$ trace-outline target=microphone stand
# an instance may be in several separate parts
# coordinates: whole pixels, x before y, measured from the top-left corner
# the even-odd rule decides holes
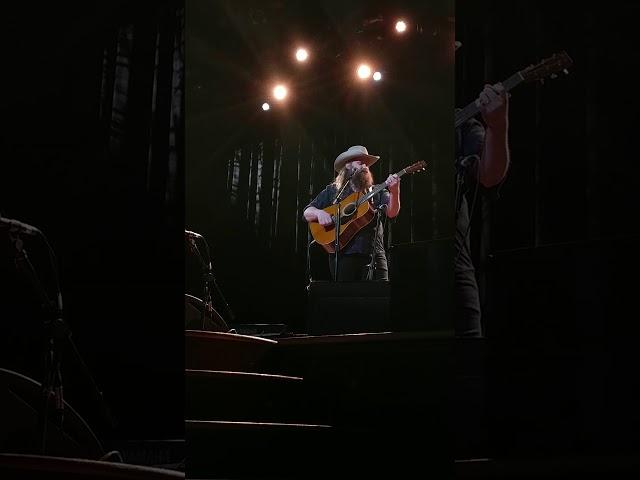
[[[59,341],[63,335],[68,333],[61,317],[62,308],[60,295],[56,304],[51,301],[25,250],[22,238],[18,235],[13,237],[15,250],[15,264],[17,269],[33,286],[45,315],[44,325],[45,329],[46,349],[44,356],[44,369],[41,390],[42,402],[38,417],[38,427],[41,437],[40,449],[42,454],[46,454],[47,429],[49,418],[49,408],[52,398],[55,408],[55,417],[53,422],[61,429],[64,416],[64,404]]]
[[[347,185],[350,183],[351,179],[357,170],[354,169],[340,189],[337,194],[332,203],[337,205],[337,212],[335,220],[334,218],[335,233],[336,231],[335,238],[334,249],[335,253],[334,264],[334,281],[338,283],[339,275],[338,277],[339,269],[339,253],[340,247],[339,242],[339,238],[341,223],[341,206],[338,200],[344,191]]]
[[[206,314],[212,303],[210,293],[208,280],[210,271],[210,261],[209,263],[205,261],[194,239],[189,238],[192,249],[199,259],[201,263],[202,273],[202,286],[203,290],[201,310],[201,326],[202,330],[206,330]]]
[[[213,312],[213,303],[211,293],[214,289],[219,297],[229,318],[229,323],[235,323],[235,316],[217,283],[213,273],[210,253],[208,244],[203,236],[198,234],[198,237],[189,237],[192,248],[198,257],[202,265],[203,287],[203,303],[201,313],[202,328],[205,330],[205,311]],[[205,247],[206,259],[202,254],[196,243],[195,238],[201,239]]]
[[[307,253],[306,273],[308,281],[307,290],[308,292],[313,281],[313,278],[311,268],[311,246],[316,242],[312,237],[311,232],[308,230],[307,234],[308,238],[307,246],[307,250],[306,255]]]
[[[52,399],[55,409],[54,423],[62,432],[64,417],[64,403],[61,364],[62,351],[61,347],[64,341],[69,342],[75,355],[81,366],[84,373],[91,382],[94,392],[101,408],[101,413],[107,421],[110,427],[115,427],[115,422],[103,398],[102,393],[97,386],[71,337],[70,328],[63,318],[63,304],[54,252],[44,234],[39,230],[35,229],[36,233],[41,237],[47,247],[54,276],[56,291],[56,300],[52,301],[28,256],[19,233],[11,235],[15,251],[15,266],[24,275],[34,288],[45,314],[45,329],[46,347],[43,380],[41,385],[42,397],[42,406],[39,414],[38,423],[41,440],[40,448],[43,456],[46,452],[47,430],[49,407]]]
[[[375,209],[376,223],[374,231],[372,237],[371,252],[370,257],[370,262],[367,266],[368,270],[367,277],[368,280],[375,280],[376,262],[376,254],[375,247],[376,247],[378,231],[380,227],[381,219],[383,212],[389,205],[383,204]]]

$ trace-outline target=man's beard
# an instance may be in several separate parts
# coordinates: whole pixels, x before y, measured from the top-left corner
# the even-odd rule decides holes
[[[366,190],[373,185],[373,178],[371,172],[368,170],[361,170],[356,172],[352,178],[351,181],[355,191],[361,192]]]

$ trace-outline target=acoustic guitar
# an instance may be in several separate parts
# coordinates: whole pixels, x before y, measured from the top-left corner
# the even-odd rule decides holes
[[[567,70],[574,62],[564,50],[541,61],[522,70],[517,72],[502,82],[506,93],[521,83],[526,82],[539,81],[543,82],[546,77],[553,79],[557,78],[557,73],[562,72],[568,74]],[[459,127],[466,121],[480,112],[480,107],[476,100],[455,113],[455,128]]]
[[[372,221],[375,215],[374,209],[369,201],[372,197],[387,187],[387,182],[373,186],[369,192],[354,192],[338,203],[329,206],[322,209],[332,216],[333,224],[325,227],[316,222],[309,222],[310,231],[316,243],[320,245],[329,253],[334,253],[336,235],[335,228],[338,209],[340,210],[340,232],[338,238],[340,251],[344,248],[355,235]],[[418,161],[395,174],[399,177],[405,174],[412,174],[426,169],[426,161]]]

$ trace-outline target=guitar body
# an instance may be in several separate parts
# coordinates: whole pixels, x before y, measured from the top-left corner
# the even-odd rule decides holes
[[[369,202],[366,201],[357,206],[357,200],[364,195],[360,192],[355,192],[339,202],[341,214],[339,241],[339,247],[341,251],[352,239],[355,235],[373,220],[375,214]],[[329,253],[335,253],[335,223],[330,226],[325,227],[316,222],[310,222],[309,227],[312,235],[315,241],[320,245]],[[338,203],[322,209],[334,218],[334,223],[338,210]]]

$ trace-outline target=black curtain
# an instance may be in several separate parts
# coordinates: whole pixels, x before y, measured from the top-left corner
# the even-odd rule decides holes
[[[57,255],[65,308],[64,317],[73,332],[73,339],[110,408],[115,424],[110,424],[93,395],[90,383],[70,351],[65,351],[63,367],[66,400],[80,412],[108,446],[113,441],[131,438],[183,437],[183,293],[184,77],[184,8],[179,2],[141,3],[133,7],[116,2],[104,2],[79,8],[50,6],[36,12],[16,5],[10,12],[4,60],[8,67],[2,113],[6,125],[1,130],[4,154],[0,210],[2,215],[35,225],[45,233]],[[3,364],[41,381],[41,314],[27,283],[21,281],[12,264],[10,242],[4,239],[4,276],[10,285],[3,306],[9,314],[1,315],[13,341],[3,353]],[[42,245],[31,238],[25,244],[36,268],[47,278],[47,267]]]
[[[640,265],[637,190],[640,164],[635,160],[637,88],[632,74],[638,65],[636,29],[639,9],[637,3],[620,0],[606,3],[589,2],[581,5],[548,1],[512,2],[495,0],[488,2],[458,1],[456,12],[456,35],[463,44],[456,57],[456,100],[460,107],[473,100],[484,83],[494,83],[563,49],[575,60],[568,75],[518,87],[511,92],[510,117],[511,167],[498,199],[483,198],[473,214],[473,244],[482,285],[485,328],[493,350],[491,401],[494,455],[526,455],[637,451],[638,443],[634,432],[638,425],[635,366],[638,361],[635,344],[639,324],[635,321],[637,272]]]

